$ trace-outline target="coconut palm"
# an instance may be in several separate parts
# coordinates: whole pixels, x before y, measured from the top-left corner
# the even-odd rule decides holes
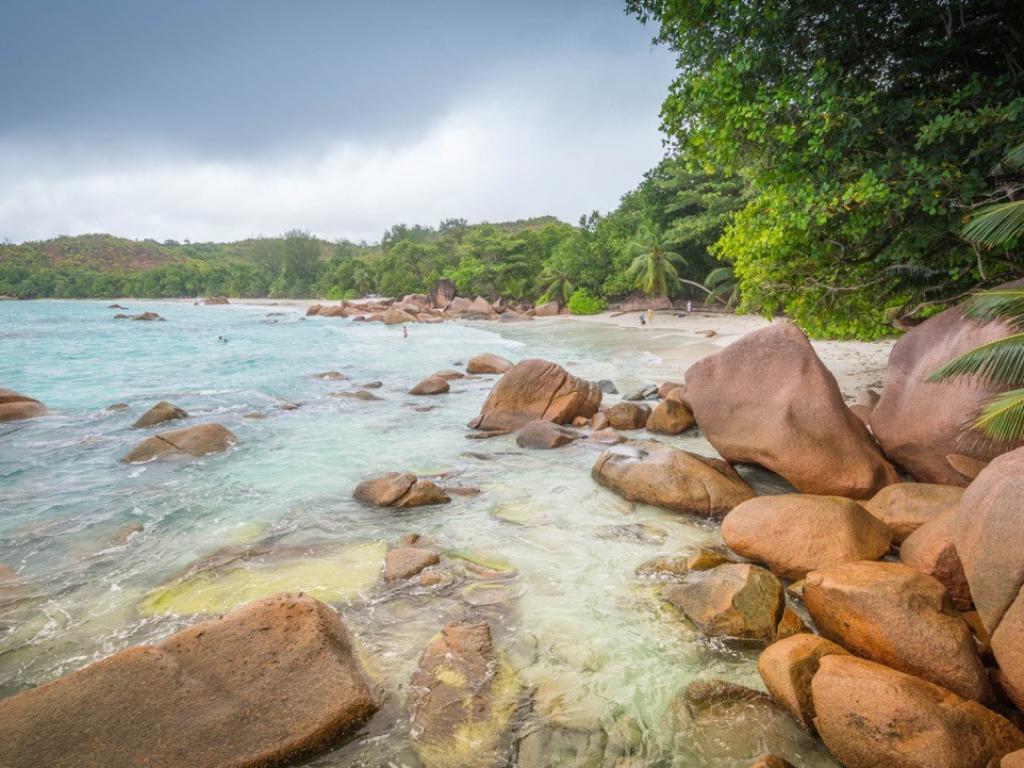
[[[544,268],[539,277],[539,281],[544,289],[542,300],[547,301],[555,301],[561,307],[566,305],[569,297],[573,292],[572,276],[567,269],[553,265],[549,265]]]
[[[670,287],[678,284],[680,280],[676,264],[685,265],[685,260],[681,255],[666,248],[660,230],[653,224],[646,222],[638,228],[634,237],[626,246],[626,255],[634,255],[626,274],[643,293],[649,296],[667,296]]]
[[[730,308],[738,301],[740,294],[739,284],[731,266],[723,266],[712,270],[705,279],[704,286],[711,291],[708,296],[709,300],[724,301],[726,308]]]

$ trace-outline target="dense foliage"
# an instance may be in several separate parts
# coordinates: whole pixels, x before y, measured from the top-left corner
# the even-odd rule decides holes
[[[1022,179],[998,164],[1003,152],[1024,134],[1024,18],[1018,0],[859,0],[825,3],[814,0],[628,0],[629,11],[659,26],[658,39],[677,52],[678,75],[662,108],[663,126],[675,148],[692,166],[745,180],[750,197],[712,251],[733,265],[747,307],[787,312],[814,333],[871,336],[891,331],[890,323],[925,316],[944,301],[1022,273],[1020,249],[976,250],[957,235],[964,218],[978,205],[1018,195]]]

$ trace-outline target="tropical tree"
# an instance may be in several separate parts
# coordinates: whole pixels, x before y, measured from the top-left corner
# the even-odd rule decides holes
[[[704,286],[711,291],[708,296],[709,301],[722,301],[728,309],[738,303],[740,296],[739,284],[731,266],[726,265],[714,269],[705,277]]]
[[[563,264],[549,263],[544,268],[539,277],[539,281],[543,290],[542,301],[555,301],[561,307],[566,305],[574,290],[570,270]]]
[[[626,244],[626,253],[633,258],[626,274],[636,287],[649,296],[666,296],[671,288],[678,284],[680,280],[676,264],[686,264],[682,256],[666,247],[660,229],[650,222],[643,222],[632,239]]]
[[[976,376],[983,380],[1011,388],[989,401],[976,418],[975,426],[993,440],[1013,442],[1024,439],[1024,288],[1004,288],[981,292],[965,303],[964,312],[966,316],[985,322],[1003,320],[1016,331],[1010,335],[975,348],[955,358],[933,374],[930,380],[940,381],[959,376]]]

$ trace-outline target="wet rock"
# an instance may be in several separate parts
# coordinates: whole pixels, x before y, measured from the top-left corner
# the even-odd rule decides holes
[[[636,402],[651,399],[656,399],[658,396],[658,386],[653,385],[646,385],[623,396],[623,401],[628,402]]]
[[[904,541],[900,549],[900,560],[905,564],[936,579],[945,586],[954,606],[960,611],[969,611],[973,604],[968,584],[954,543],[956,508],[951,508],[921,526]]]
[[[878,768],[883,765],[903,768],[984,768],[997,763],[1002,755],[1024,746],[1024,736],[1005,719],[974,701],[966,700],[939,686],[870,661],[844,655],[830,655],[820,658],[819,669],[811,681],[816,729],[831,752],[846,768]]]
[[[378,507],[388,507],[405,508],[450,502],[450,498],[443,490],[430,480],[418,478],[412,473],[389,472],[359,483],[353,492],[353,498],[362,503]]]
[[[582,437],[580,433],[553,423],[549,421],[537,420],[528,423],[517,432],[516,442],[520,447],[530,449],[552,449],[566,445]]]
[[[599,538],[616,540],[639,544],[654,545],[662,543],[668,535],[666,530],[648,523],[631,523],[627,524],[607,525],[599,527],[597,534]]]
[[[359,385],[360,389],[366,390],[373,389],[379,389],[383,387],[383,382],[378,380],[371,381],[365,382]]]
[[[320,751],[367,720],[377,707],[355,657],[348,634],[334,610],[303,594],[284,594],[252,603],[219,619],[192,626],[155,645],[132,647],[50,683],[0,702],[0,753],[8,768],[136,768],[140,766],[235,766],[245,768],[278,764]]]
[[[606,430],[609,428],[608,420],[605,414],[599,411],[591,416],[591,428],[593,432],[598,432]]]
[[[504,358],[493,354],[485,353],[471,357],[467,364],[467,373],[472,374],[502,374],[514,367],[512,362]]]
[[[776,755],[768,754],[760,757],[755,762],[751,764],[751,768],[794,768],[792,764]]]
[[[784,707],[808,730],[813,731],[814,710],[811,694],[811,680],[818,669],[820,660],[823,656],[836,654],[849,655],[845,649],[827,639],[807,633],[799,633],[772,643],[758,657],[758,671],[767,689],[777,703]]]
[[[128,403],[118,402],[119,403],[114,403],[108,406],[107,410],[117,411],[126,409],[130,407]]]
[[[307,316],[314,316],[318,314],[322,308],[322,304],[313,304],[308,307],[305,314]]]
[[[504,764],[509,760],[511,749],[511,725],[522,695],[521,683],[502,652],[493,648],[489,625],[485,622],[451,622],[430,641],[411,680],[408,697],[412,728],[410,737],[415,751],[425,768],[487,768]]]
[[[332,370],[318,373],[313,375],[315,378],[323,380],[332,381],[347,380],[349,376],[337,371]]]
[[[945,588],[936,580],[899,563],[857,562],[812,572],[805,579],[804,602],[820,633],[858,655],[939,684],[966,698],[988,701],[991,690],[969,627],[953,606]]]
[[[697,455],[653,441],[629,441],[604,451],[598,458],[591,473],[595,481],[631,501],[639,501],[675,511],[713,517],[723,516],[738,504],[754,496],[753,490],[729,465],[722,461]]]
[[[461,372],[453,370],[441,370],[432,374],[431,378],[440,378],[447,381],[463,379],[467,376]]]
[[[209,297],[204,299],[202,303],[207,306],[220,305],[227,305],[231,303],[228,298],[224,296],[217,296],[215,297]]]
[[[834,377],[821,363],[803,332],[790,322],[783,321],[748,334],[721,351],[697,362],[686,372],[687,397],[703,434],[727,462],[759,464],[781,475],[803,493],[869,498],[884,486],[899,481],[894,469],[882,456],[866,427],[846,406]]]
[[[135,428],[142,428],[151,426],[173,420],[187,418],[188,414],[182,409],[166,401],[160,401],[140,417],[132,426]]]
[[[1009,335],[1014,329],[1000,322],[981,324],[964,317],[961,308],[953,307],[925,321],[902,336],[891,350],[882,396],[871,415],[872,429],[886,455],[909,472],[919,481],[964,486],[969,479],[956,470],[946,458],[952,453],[986,462],[1006,450],[1006,446],[995,446],[989,441],[978,440],[970,425],[973,416],[999,389],[982,381],[958,379],[937,383],[927,381],[932,374],[950,360],[975,347]]]
[[[617,394],[619,393],[613,381],[606,379],[599,379],[596,383],[604,394]]]
[[[381,320],[385,325],[398,325],[410,323],[415,323],[417,320],[415,316],[408,312],[400,309],[393,308],[389,308],[382,313]]]
[[[432,395],[443,394],[449,392],[450,388],[447,380],[443,378],[435,376],[431,376],[417,383],[413,388],[409,390],[409,394],[414,395]]]
[[[353,391],[336,391],[328,393],[330,397],[342,399],[352,399],[364,401],[380,401],[382,398],[364,389]]]
[[[128,308],[119,304],[115,303],[114,304],[108,305],[107,309],[108,308],[123,310],[129,309]]]
[[[519,362],[498,380],[481,409],[481,414],[470,423],[471,428],[485,430],[517,430],[532,420],[541,419],[564,425],[579,415],[589,417],[596,412],[601,400],[601,392],[594,383],[573,376],[556,364],[542,360],[533,359]]]
[[[158,313],[148,311],[128,318],[135,321],[165,321]]]
[[[45,414],[46,410],[45,406],[39,401],[9,389],[0,388],[0,423],[31,418]]]
[[[640,576],[649,576],[673,579],[684,576],[691,571],[697,571],[708,570],[731,561],[723,554],[714,550],[703,549],[689,555],[670,557],[661,557],[646,561],[636,568],[636,574]]]
[[[789,580],[802,579],[810,571],[860,560],[877,560],[889,551],[891,531],[856,502],[840,497],[797,494],[784,494],[758,497],[745,501],[734,508],[723,520],[721,532],[726,544],[740,556],[765,564],[775,573]]]
[[[696,626],[702,635],[709,637],[723,637],[767,641],[775,639],[778,625],[782,617],[785,603],[782,585],[776,577],[767,570],[748,564],[724,564],[708,570],[689,573],[680,584],[667,586],[661,592],[662,598],[681,610]]]
[[[198,457],[226,451],[231,446],[238,443],[238,438],[222,425],[215,423],[208,423],[171,431],[159,433],[141,442],[120,460],[125,463],[136,463],[149,461],[155,459],[173,459],[187,456]]]
[[[695,426],[695,421],[693,415],[687,407],[681,403],[674,400],[662,400],[653,410],[647,420],[645,426],[648,431],[656,434],[677,435]]]
[[[863,505],[870,513],[883,522],[893,531],[894,543],[900,544],[919,527],[923,524],[946,511],[957,507],[963,492],[961,487],[928,483],[896,483],[882,489]]]
[[[397,548],[388,552],[385,558],[384,573],[385,580],[389,581],[404,580],[418,574],[426,568],[439,563],[439,558],[437,554],[429,550],[409,546]]]
[[[125,546],[131,538],[137,533],[141,533],[144,529],[143,525],[138,522],[131,522],[119,528],[110,539],[110,543],[115,546]]]
[[[793,761],[800,765],[827,765],[824,751],[789,715],[765,693],[732,683],[716,680],[699,680],[690,684],[671,701],[666,711],[664,729],[671,734],[670,749],[676,765],[737,766],[756,763],[766,751]]]

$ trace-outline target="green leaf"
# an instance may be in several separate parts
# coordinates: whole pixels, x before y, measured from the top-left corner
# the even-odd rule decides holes
[[[983,380],[1013,386],[1024,386],[1024,333],[1018,333],[977,347],[955,358],[940,368],[928,380],[932,382],[943,381],[954,377],[975,375]]]
[[[970,221],[962,228],[961,233],[966,240],[988,247],[1007,245],[1024,233],[1024,201],[1015,201],[990,206],[980,209]]]
[[[1015,389],[1002,394],[993,399],[982,411],[976,422],[976,427],[992,440],[999,442],[1018,442],[1024,439],[1024,389]]]

